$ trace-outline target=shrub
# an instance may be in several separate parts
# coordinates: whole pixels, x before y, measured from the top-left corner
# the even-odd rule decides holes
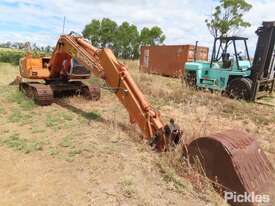
[[[0,48],[0,62],[4,62],[13,64],[18,65],[19,63],[20,58],[24,57],[27,51],[25,50],[14,49],[4,48]],[[35,57],[42,56],[47,56],[48,54],[44,52],[34,52],[31,54]]]

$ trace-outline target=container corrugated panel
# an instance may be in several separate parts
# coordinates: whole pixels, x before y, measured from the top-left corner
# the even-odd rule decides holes
[[[195,49],[195,45],[166,45],[164,46],[145,46],[141,47],[140,66],[140,71],[147,73],[156,74],[167,76],[176,77],[181,77],[184,64],[190,61],[194,61]],[[206,47],[197,46],[196,60],[200,60],[207,61],[208,59],[208,53],[209,49]]]

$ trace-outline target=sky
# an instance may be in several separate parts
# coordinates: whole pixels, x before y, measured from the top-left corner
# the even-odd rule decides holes
[[[156,25],[160,26],[163,30],[166,36],[165,44],[193,44],[198,40],[200,45],[212,47],[212,38],[205,25],[204,21],[211,13],[217,4],[218,0],[0,0],[0,42],[13,41],[29,41],[37,44],[41,46],[50,45],[54,46],[60,34],[62,33],[63,21],[64,15],[66,18],[65,33],[72,31],[80,33],[88,22],[94,19],[109,18],[119,23],[126,21],[136,25],[139,29]],[[275,21],[275,0],[246,0],[254,6],[244,17],[253,25],[247,29],[240,30],[238,34],[250,38],[249,47],[252,51],[255,47],[257,38],[255,34],[257,27],[261,25],[262,21]]]

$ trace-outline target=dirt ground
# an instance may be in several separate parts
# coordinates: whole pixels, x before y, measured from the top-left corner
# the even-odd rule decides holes
[[[103,90],[101,100],[97,102],[90,102],[80,97],[72,97],[60,100],[48,107],[38,107],[19,93],[16,86],[8,86],[18,72],[18,68],[8,64],[0,64],[0,201],[0,205],[16,206],[21,205],[62,205],[66,206],[75,205],[85,206],[94,205],[136,205],[140,206],[167,205],[197,205],[226,205],[209,184],[193,185],[194,181],[187,177],[180,177],[176,169],[171,166],[171,159],[176,158],[177,154],[157,154],[140,138],[140,134],[137,128],[128,122],[128,114],[110,91]],[[216,94],[205,92],[198,92],[182,87],[180,80],[139,73],[137,61],[127,61],[130,71],[137,83],[153,106],[161,112],[164,122],[173,116],[179,125],[183,128],[185,141],[190,141],[196,137],[229,128],[239,128],[247,131],[255,136],[274,166],[275,162],[275,107],[231,100]]]

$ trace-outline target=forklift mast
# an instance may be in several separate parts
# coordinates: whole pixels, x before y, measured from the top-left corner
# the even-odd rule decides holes
[[[253,91],[252,95],[251,100],[255,101],[258,98],[266,95],[266,93],[272,93],[275,83],[275,52],[274,48],[275,40],[275,21],[271,22],[263,22],[263,25],[257,29],[256,33],[258,36],[258,40],[255,52],[253,63],[251,70],[251,78],[253,82],[253,86],[252,87]]]

